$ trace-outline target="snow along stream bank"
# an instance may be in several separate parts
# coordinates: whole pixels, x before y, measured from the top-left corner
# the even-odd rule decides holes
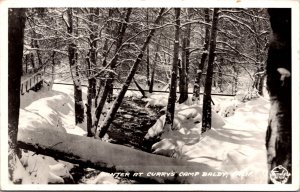
[[[153,127],[149,129],[148,134],[144,137],[147,139],[157,137],[160,141],[151,146],[153,153],[159,154],[185,160],[192,162],[203,163],[228,174],[232,177],[234,183],[267,183],[267,157],[265,145],[265,136],[270,105],[268,99],[261,97],[243,103],[236,99],[221,97],[213,97],[214,102],[216,103],[215,108],[212,113],[212,129],[201,135],[202,109],[202,105],[196,105],[176,104],[175,120],[174,121],[175,126],[174,130],[163,130],[163,126],[165,119],[165,115],[161,116]],[[167,98],[160,95],[153,95],[147,99],[149,107],[156,105],[164,106]]]

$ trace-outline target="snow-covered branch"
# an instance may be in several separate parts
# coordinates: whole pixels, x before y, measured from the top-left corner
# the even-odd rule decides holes
[[[251,33],[255,34],[255,31],[247,24],[238,20],[238,19],[232,17],[227,15],[224,15],[220,16],[220,19],[227,19],[231,21],[232,22],[234,22],[246,27]]]

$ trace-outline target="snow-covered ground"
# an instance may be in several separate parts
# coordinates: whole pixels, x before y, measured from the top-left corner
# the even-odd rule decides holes
[[[213,96],[213,100],[215,104],[215,108],[212,112],[212,129],[201,135],[202,105],[194,105],[176,104],[176,108],[174,124],[174,130],[164,130],[163,126],[165,119],[165,115],[161,116],[153,127],[149,129],[148,134],[144,137],[147,139],[159,136],[161,140],[152,146],[153,153],[160,154],[195,162],[203,163],[231,175],[233,182],[240,183],[267,183],[267,172],[265,140],[269,109],[269,103],[268,99],[262,97],[256,98],[246,102],[240,102],[241,98]],[[162,95],[152,95],[148,100],[148,106],[165,106],[167,98],[162,98]]]
[[[43,87],[40,91],[36,92],[32,91],[21,96],[21,102],[19,122],[19,129],[26,129],[35,130],[50,129],[55,131],[83,136],[87,135],[86,127],[86,123],[79,124],[75,125],[74,114],[74,107],[73,86],[68,86],[55,84],[51,92],[47,86]],[[23,152],[22,157],[17,166],[17,170],[14,174],[14,181],[20,181],[24,184],[36,184],[59,183],[64,183],[67,178],[72,183],[73,178],[70,173],[71,168],[73,168],[73,164],[67,162],[55,160],[51,157],[42,155],[38,155],[29,151],[27,152]],[[103,172],[96,176],[84,181],[87,183],[118,183],[118,180],[115,179],[109,174]],[[83,90],[83,98],[86,99],[86,88],[82,86]],[[43,138],[47,140],[47,135]]]
[[[266,151],[264,142],[268,116],[269,104],[268,100],[264,98],[257,98],[244,103],[232,97],[226,97],[214,96],[213,99],[215,104],[212,116],[212,129],[201,135],[201,122],[202,104],[192,104],[190,97],[186,104],[176,104],[175,125],[175,130],[163,130],[165,116],[161,116],[153,127],[148,132],[145,138],[160,137],[160,141],[154,144],[152,147],[154,153],[206,164],[216,169],[227,173],[231,175],[236,183],[266,183],[267,179]],[[82,136],[86,136],[86,123],[75,125],[74,116],[74,108],[73,87],[69,86],[54,84],[52,91],[48,91],[47,86],[38,92],[31,91],[21,97],[20,122],[19,129],[51,129],[59,132],[63,132]],[[41,155],[37,155],[31,152],[26,152],[20,161],[19,168],[15,174],[15,180],[21,179],[23,183],[63,183],[66,178],[72,180],[72,177],[69,172],[73,165],[66,162],[54,160],[53,158]],[[166,107],[167,103],[167,98],[168,94],[160,93],[149,94],[147,100],[148,102],[147,107],[156,106]],[[85,183],[118,183],[119,181],[115,179],[109,174],[102,173],[86,181]],[[140,92],[128,91],[126,97],[141,97]],[[83,87],[83,98],[85,101],[86,95],[86,88]]]

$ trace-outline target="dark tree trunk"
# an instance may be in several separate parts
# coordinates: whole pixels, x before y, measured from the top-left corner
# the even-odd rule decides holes
[[[12,180],[12,174],[15,168],[15,161],[16,155],[20,156],[21,154],[17,146],[17,140],[19,119],[20,97],[20,89],[22,68],[23,46],[24,39],[25,17],[25,9],[18,9],[9,9],[8,12],[8,96],[8,143],[9,147],[8,160],[9,166],[8,164],[9,176]]]
[[[257,91],[258,89],[258,94],[262,96],[264,94],[263,89],[264,84],[265,80],[266,74],[262,74],[264,75],[261,75],[260,80],[258,84]]]
[[[150,55],[149,51],[149,47],[148,46],[146,53],[147,51],[146,60],[146,69],[147,71],[146,72],[147,84],[150,90],[150,80],[151,82],[150,77],[150,57],[149,53]]]
[[[32,48],[36,48],[36,53],[38,61],[38,66],[36,70],[39,70],[43,65],[40,52],[39,47],[38,41],[34,39],[38,38],[37,37],[37,35],[35,31],[33,29],[32,33],[31,46]]]
[[[133,77],[133,80],[136,86],[142,95],[142,98],[147,98],[147,97],[144,90],[142,88]]]
[[[30,56],[32,68],[33,72],[34,72],[36,67],[35,62],[34,54],[32,53],[30,53]]]
[[[151,77],[149,87],[149,93],[152,93],[153,91],[154,82],[155,78],[155,70],[158,60],[159,55],[158,55],[160,43],[160,41],[161,35],[158,40],[158,44],[156,46],[154,61],[152,65]]]
[[[210,39],[210,47],[209,51],[208,64],[206,76],[204,94],[203,99],[202,126],[202,132],[204,132],[209,129],[211,128],[211,91],[212,85],[213,73],[215,54],[216,43],[217,33],[217,26],[219,13],[219,9],[214,7],[213,16]]]
[[[69,45],[68,51],[70,67],[70,71],[73,79],[74,87],[74,96],[75,104],[74,102],[75,108],[75,122],[76,124],[81,123],[84,121],[84,108],[82,100],[82,92],[80,78],[78,71],[78,68],[76,63],[77,59],[76,60],[77,55],[76,50],[76,46],[73,41]],[[73,33],[73,13],[72,8],[68,8],[67,12],[68,14],[68,22],[67,31],[71,36]]]
[[[88,82],[88,86],[87,101],[86,108],[87,128],[87,136],[90,137],[95,136],[92,132],[92,121],[93,123],[91,109],[92,111],[92,101],[96,96],[96,79],[94,75],[93,69],[96,67],[97,63],[96,64],[97,59],[97,55],[96,51],[97,47],[97,41],[96,39],[98,35],[97,27],[93,25],[89,25],[90,31],[91,31],[90,36],[90,48],[89,53],[86,58],[88,71],[87,72]],[[99,8],[90,8],[90,15],[89,19],[91,23],[95,22],[95,15],[99,15]]]
[[[269,91],[271,102],[271,107],[269,119],[269,124],[266,136],[266,143],[268,158],[269,171],[270,171],[277,166],[281,165],[285,168],[292,174],[292,156],[291,149],[292,137],[291,132],[292,128],[291,121],[291,68],[291,9],[289,8],[283,9],[276,8],[272,9],[268,9],[271,25],[273,32],[273,39],[270,44],[267,62],[267,86]],[[288,183],[291,183],[291,177],[289,177]]]
[[[147,51],[146,60],[146,66],[147,72],[146,70],[147,74],[146,72],[147,78],[146,76],[147,80],[147,84],[149,87],[149,91],[150,89],[150,56],[149,49],[149,45],[148,45],[147,49],[146,53]],[[146,10],[146,23],[148,27],[149,25],[149,18],[148,7]]]
[[[97,42],[96,38],[98,37],[98,28],[93,25],[90,26],[91,31],[90,38],[90,55],[89,53],[90,58],[90,62],[91,68],[92,69],[97,66],[97,55],[96,51],[97,47]],[[91,97],[93,100],[96,96],[96,84],[97,82],[95,77],[91,77],[93,78],[89,78],[90,90]],[[99,8],[90,8],[90,14],[91,12],[90,18],[89,18],[91,22],[95,22],[95,16],[93,15],[99,15]],[[90,69],[90,71],[89,75],[92,76],[95,74]]]
[[[151,77],[149,85],[149,93],[152,93],[153,91],[154,82],[155,78],[155,70],[158,54],[157,52],[155,55],[155,57],[154,61],[152,65]]]
[[[108,45],[109,41],[108,34],[111,34],[112,30],[111,29],[112,22],[111,21],[107,21],[107,25],[106,23],[105,28],[106,34],[105,39],[103,47],[103,51],[102,58],[103,56],[102,66],[105,67],[106,67],[107,63],[107,58],[110,50]],[[103,91],[106,83],[105,83],[107,79],[105,80],[104,78],[100,78],[99,83],[99,85],[97,93],[95,99],[95,107],[99,106],[98,105],[98,99],[100,95],[103,95]],[[113,11],[110,7],[110,9],[108,9],[108,15],[107,20],[108,20],[112,17],[113,13]],[[105,101],[107,97],[108,96],[105,96]],[[108,74],[106,77],[108,78]]]
[[[151,29],[145,41],[144,42],[140,52],[137,57],[125,81],[125,82],[122,87],[119,94],[114,102],[105,119],[100,129],[99,137],[102,138],[106,133],[116,114],[116,113],[120,106],[127,90],[131,82],[134,77],[136,71],[143,57],[143,55],[153,36],[156,30],[154,27],[153,29]],[[154,25],[157,25],[161,19],[164,11],[164,8],[162,8],[159,14],[154,23]]]
[[[180,61],[178,57],[179,51],[179,45],[180,25],[180,8],[175,8],[175,37],[174,42],[173,61],[172,68],[171,81],[170,90],[168,100],[166,115],[166,119],[164,127],[168,129],[172,129],[173,128],[173,124],[175,108],[176,97],[177,79],[177,75],[178,65]]]
[[[108,78],[105,83],[105,85],[99,104],[96,109],[95,114],[95,118],[94,125],[93,125],[96,131],[99,122],[100,116],[102,112],[105,102],[106,101],[109,94],[113,94],[111,92],[113,88],[112,86],[113,80],[113,74],[111,73],[109,73]],[[110,65],[112,70],[115,69],[116,65],[118,61],[119,53],[122,46],[123,38],[124,37],[127,26],[132,10],[133,9],[129,8],[128,7],[125,19],[125,23],[122,24],[120,28],[116,45],[116,49],[114,57]]]
[[[179,66],[179,90],[180,94],[178,102],[181,103],[182,103],[187,100],[188,96],[188,93],[186,88],[187,83],[186,78],[187,78],[186,63],[186,37],[183,38],[182,47],[182,54],[181,63],[180,61],[178,68]]]
[[[92,78],[90,78],[91,74],[91,69],[92,69],[90,60],[89,55],[86,59],[87,64],[88,68],[87,74],[88,76],[88,86],[87,99],[86,110],[87,128],[87,135],[88,137],[92,137],[93,135],[92,130],[91,132],[92,126],[92,116],[91,112],[92,106],[93,86]],[[88,53],[91,54],[91,53],[92,52]]]
[[[53,85],[55,78],[55,56],[56,52],[54,50],[51,57],[52,57],[51,73],[51,77],[50,88],[48,89],[52,90]]]
[[[195,81],[194,85],[192,101],[199,101],[200,97],[200,89],[201,79],[203,71],[208,54],[209,40],[210,37],[209,32],[209,27],[210,26],[206,25],[205,30],[205,37],[203,51],[201,58],[201,60],[199,63],[199,64]],[[206,23],[209,23],[210,21],[209,13],[209,9],[207,8],[204,9],[205,15],[205,19]]]
[[[39,49],[39,47],[40,49],[39,44],[37,40],[34,40],[34,47],[38,49],[36,51],[39,65],[39,69],[40,69],[44,66],[43,65],[41,54]]]
[[[190,43],[190,38],[191,28],[191,24],[187,24],[185,30],[184,30],[182,46],[182,56],[181,69],[182,69],[180,74],[180,82],[179,86],[180,90],[180,96],[178,102],[181,103],[185,102],[188,98],[188,86],[189,82],[188,78],[189,68],[189,63],[190,49],[189,51]],[[190,18],[189,9],[187,9],[188,18]]]
[[[221,67],[220,65],[218,68],[218,79],[219,77],[218,81],[218,85],[221,93],[223,92],[223,76],[221,68]],[[223,64],[223,59],[221,59],[221,66]]]
[[[234,73],[234,93],[237,93],[238,84],[239,70],[235,65],[235,62],[232,66]]]
[[[25,57],[25,66],[26,64],[25,69],[25,74],[29,73],[28,72],[28,65],[29,59],[29,55],[28,53]],[[23,74],[22,73],[22,75],[23,75]]]

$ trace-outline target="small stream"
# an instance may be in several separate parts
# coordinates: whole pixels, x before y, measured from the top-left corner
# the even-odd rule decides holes
[[[116,116],[116,117],[108,131],[109,138],[112,139],[111,143],[119,144],[130,147],[147,152],[151,152],[151,147],[153,143],[151,143],[144,141],[144,137],[147,133],[149,128],[153,126],[159,117],[160,116],[155,109],[149,108],[145,108],[146,102],[142,100],[138,99],[132,99],[126,98],[123,102]]]
[[[156,121],[161,115],[158,111],[162,108],[145,108],[146,102],[140,99],[124,98],[123,102],[118,111],[114,120],[109,129],[107,133],[109,135],[110,143],[118,144],[139,150],[151,153],[151,147],[156,141],[145,141],[144,137],[147,133],[149,128],[154,125]],[[71,171],[73,178],[75,183],[86,183],[86,181],[95,178],[102,171],[93,169],[75,166]],[[138,183],[138,181],[133,180],[126,178],[118,178],[120,184],[131,184]]]

